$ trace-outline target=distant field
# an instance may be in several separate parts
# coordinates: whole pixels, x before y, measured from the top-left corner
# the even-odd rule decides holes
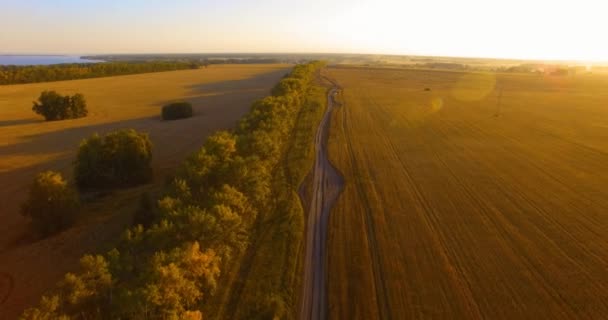
[[[522,319],[599,319],[608,315],[608,93],[608,75],[548,76],[525,74],[470,74],[455,72],[351,68],[331,68],[328,73],[344,87],[341,99],[345,104],[335,112],[329,144],[331,159],[345,176],[346,187],[331,215],[329,241],[329,319],[411,318]]]
[[[71,164],[80,141],[95,132],[102,133],[121,128],[133,128],[149,133],[154,146],[153,163],[157,184],[189,154],[201,146],[207,134],[222,128],[229,128],[248,111],[253,101],[267,95],[274,84],[289,71],[289,65],[218,65],[203,69],[70,81],[22,85],[0,86],[0,220],[0,276],[7,272],[15,277],[15,290],[4,304],[0,300],[0,320],[7,314],[13,315],[25,305],[31,305],[43,290],[49,287],[68,269],[76,266],[76,260],[85,252],[98,248],[99,243],[116,240],[134,207],[143,188],[130,189],[88,206],[90,217],[87,222],[51,239],[31,244],[14,245],[25,230],[26,222],[19,214],[19,206],[26,196],[28,186],[38,172],[51,169],[60,171],[70,178],[72,171]],[[52,122],[45,122],[31,111],[32,102],[44,90],[55,90],[64,94],[81,92],[88,101],[89,116],[81,119]],[[186,100],[193,104],[195,115],[189,119],[165,122],[160,120],[160,108],[167,102]]]

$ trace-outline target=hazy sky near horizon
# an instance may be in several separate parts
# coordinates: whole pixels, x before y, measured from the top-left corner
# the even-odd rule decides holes
[[[507,1],[485,0],[415,0],[309,0],[305,1],[275,0],[225,0],[221,1],[191,0],[0,0],[0,53],[63,53],[74,54],[97,53],[183,53],[206,52],[307,52],[374,53],[575,60],[608,60],[608,43],[605,33],[608,28],[608,21],[605,17],[608,5],[598,0],[565,1],[561,0],[511,0]]]

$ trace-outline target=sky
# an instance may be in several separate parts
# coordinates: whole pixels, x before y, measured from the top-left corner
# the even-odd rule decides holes
[[[601,0],[564,1],[560,0],[347,0],[222,0],[218,1],[190,0],[0,0],[0,53],[56,54],[151,53],[206,53],[275,52],[362,53],[567,60],[608,61],[608,5]]]

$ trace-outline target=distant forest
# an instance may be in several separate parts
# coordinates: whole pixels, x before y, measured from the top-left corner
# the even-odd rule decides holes
[[[84,59],[101,60],[111,62],[138,62],[161,61],[172,62],[176,61],[197,63],[202,65],[217,64],[224,64],[228,63],[232,64],[279,63],[295,63],[314,59],[307,56],[304,60],[301,55],[272,55],[244,54],[117,54],[115,55],[94,55],[80,57]]]
[[[179,70],[200,68],[201,64],[189,61],[151,61],[147,62],[119,62],[60,64],[54,65],[18,66],[11,65],[7,66],[0,66],[0,85],[32,83],[91,78],[120,75]]]

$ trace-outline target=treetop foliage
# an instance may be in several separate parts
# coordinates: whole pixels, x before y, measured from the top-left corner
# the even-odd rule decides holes
[[[147,134],[138,132],[132,129],[128,129],[112,132],[102,137],[96,134],[82,141],[80,145],[75,163],[75,169],[74,174],[77,185],[82,188],[97,188],[135,185],[148,182],[152,177],[151,161],[152,157],[152,144]]]
[[[63,179],[60,173],[49,171],[38,174],[30,188],[28,198],[21,208],[21,213],[25,216],[30,218],[33,226],[41,235],[46,236],[59,231],[71,225],[79,209],[79,201],[78,196],[74,189]]]
[[[63,96],[54,91],[43,91],[38,100],[33,103],[32,111],[45,117],[45,120],[49,121],[80,118],[87,116],[88,112],[86,106],[86,102],[82,94],[76,94],[72,96],[67,95]]]
[[[192,117],[193,113],[193,109],[191,104],[187,102],[178,102],[163,106],[161,116],[163,120],[174,120]]]

